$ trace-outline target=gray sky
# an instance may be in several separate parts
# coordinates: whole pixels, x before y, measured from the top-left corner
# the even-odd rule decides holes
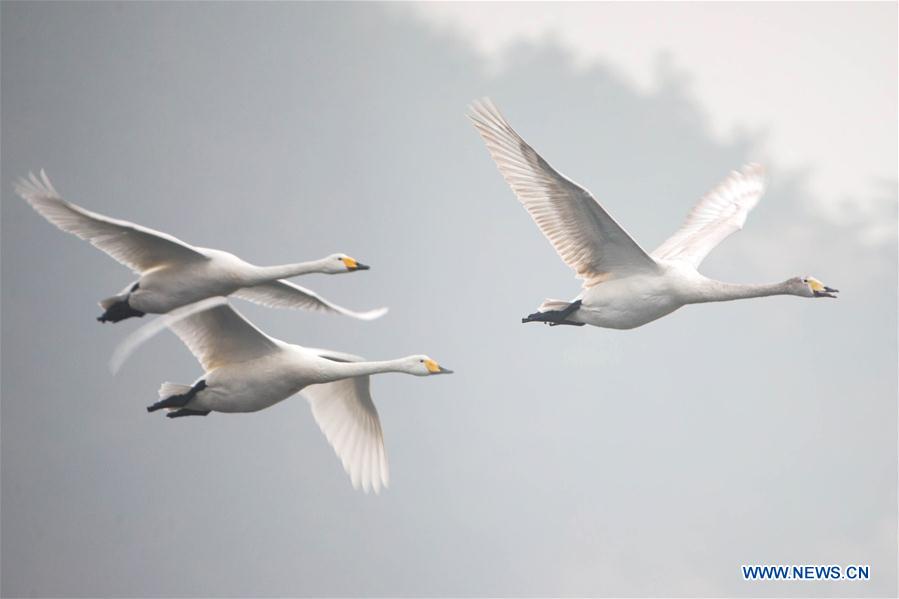
[[[810,181],[818,162],[777,161],[777,123],[765,133],[716,134],[714,100],[693,93],[690,58],[657,68],[648,87],[623,76],[615,62],[575,55],[561,29],[554,38],[512,39],[498,67],[475,44],[406,5],[314,4],[2,4],[2,77],[2,590],[3,596],[572,595],[884,596],[896,594],[897,351],[896,174],[850,173],[865,195],[839,221]],[[377,497],[355,492],[300,397],[256,414],[170,421],[144,412],[162,380],[189,382],[201,373],[198,364],[171,334],[145,345],[114,378],[105,366],[116,344],[142,321],[100,326],[96,302],[133,280],[126,269],[83,242],[57,231],[11,193],[13,178],[43,166],[64,196],[99,212],[128,219],[262,264],[311,259],[342,250],[374,267],[361,275],[297,279],[350,308],[390,305],[391,313],[374,323],[236,304],[259,327],[286,341],[383,358],[426,352],[458,373],[433,379],[383,375],[372,382],[391,462],[391,488]],[[501,179],[463,111],[470,99],[489,94],[523,135],[555,166],[589,188],[644,246],[652,249],[674,230],[696,198],[744,161],[764,160],[771,186],[744,229],[709,255],[702,272],[726,281],[764,282],[809,273],[842,290],[838,302],[780,298],[690,307],[633,332],[520,325],[545,297],[572,297],[579,287]],[[849,109],[833,109],[818,125],[825,130],[859,129],[872,146],[895,150],[896,77],[895,42],[890,59],[866,68],[889,86],[860,88]],[[747,584],[739,573],[743,563],[870,563],[872,581]],[[847,8],[856,46],[868,43],[866,31],[896,17],[895,4]],[[759,39],[736,30],[709,43],[754,45]],[[734,57],[731,67],[752,74],[760,65]],[[768,21],[777,22],[780,5],[764,4]],[[806,4],[809,24],[823,5]]]
[[[684,86],[699,101],[712,137],[726,141],[742,130],[758,131],[755,151],[785,167],[806,169],[803,189],[814,196],[822,213],[842,223],[850,213],[884,211],[876,179],[895,178],[898,148],[885,136],[871,138],[870,131],[881,126],[889,131],[899,128],[895,106],[897,87],[896,20],[896,5],[888,3],[827,2],[812,6],[805,2],[780,3],[686,2],[632,3],[568,2],[548,10],[544,4],[507,2],[477,3],[432,2],[416,4],[417,14],[436,27],[459,35],[495,69],[503,66],[514,43],[550,39],[570,52],[576,65],[585,68],[597,60],[638,89],[652,91],[658,83],[658,71],[667,63],[681,67]],[[873,238],[895,234],[895,223],[888,217],[886,226],[874,226],[862,233]],[[844,111],[853,114],[853,126],[835,126],[833,115]],[[865,110],[859,110],[859,98],[864,98]]]

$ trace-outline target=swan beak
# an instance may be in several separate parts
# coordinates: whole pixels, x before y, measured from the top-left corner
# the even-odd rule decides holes
[[[429,359],[425,361],[425,365],[430,374],[452,374],[454,371],[439,366],[437,362]]]
[[[840,290],[829,287],[817,279],[809,277],[808,280],[808,285],[816,297],[836,297],[833,293],[839,293]]]
[[[825,286],[823,286],[822,290],[813,290],[815,297],[823,297],[836,298],[838,297],[834,294],[839,292],[839,290]]]
[[[808,282],[810,287],[813,292],[815,297],[822,297],[837,298],[834,294],[838,292],[838,290],[824,285],[824,284],[816,279],[809,277]]]
[[[370,269],[370,266],[360,263],[354,259],[349,257],[345,257],[341,259],[348,271],[365,270]]]

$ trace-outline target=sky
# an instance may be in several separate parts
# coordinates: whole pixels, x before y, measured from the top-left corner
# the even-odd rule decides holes
[[[806,170],[805,190],[818,199],[831,218],[842,221],[856,210],[887,217],[892,201],[882,193],[882,182],[896,179],[897,149],[895,144],[873,142],[867,132],[879,127],[892,131],[899,128],[895,106],[897,79],[888,75],[897,71],[895,9],[890,3],[826,3],[784,2],[771,7],[765,3],[600,3],[582,2],[564,3],[548,11],[543,3],[494,2],[477,4],[434,2],[417,4],[420,16],[437,27],[462,37],[495,69],[501,69],[515,43],[551,40],[567,49],[582,68],[599,61],[642,91],[651,91],[666,70],[677,70],[688,82],[689,94],[700,102],[712,134],[719,140],[731,139],[745,129],[761,137],[756,151],[784,166]],[[872,241],[895,232],[891,222],[865,231]],[[853,114],[852,126],[839,126],[835,114]]]
[[[894,596],[897,590],[896,8],[894,4],[512,5],[305,4],[3,3],[0,7],[2,86],[0,418],[0,592],[4,596]],[[373,322],[259,307],[234,300],[237,308],[266,332],[285,341],[383,359],[425,352],[457,374],[429,379],[386,374],[371,381],[391,464],[391,488],[377,496],[355,492],[300,396],[256,414],[170,420],[145,413],[161,381],[192,382],[202,370],[170,333],[151,340],[113,377],[106,366],[115,347],[141,320],[101,326],[96,303],[134,279],[125,267],[47,223],[11,192],[15,178],[43,166],[64,197],[98,212],[151,226],[198,245],[228,250],[256,264],[275,264],[346,252],[373,267],[362,274],[296,280],[349,308],[391,307],[388,316]],[[836,302],[786,297],[689,307],[633,331],[521,325],[545,297],[574,297],[579,287],[507,187],[463,113],[471,99],[491,96],[522,135],[552,164],[590,190],[645,248],[654,248],[676,229],[696,198],[746,161],[765,162],[770,187],[743,229],[712,252],[700,270],[726,281],[769,282],[809,274],[842,291]],[[743,582],[741,564],[870,564],[868,582]]]

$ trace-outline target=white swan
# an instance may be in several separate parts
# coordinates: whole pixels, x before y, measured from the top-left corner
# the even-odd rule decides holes
[[[86,210],[61,198],[42,169],[39,178],[32,173],[16,183],[16,192],[47,220],[62,230],[84,239],[139,274],[140,278],[115,296],[100,301],[104,313],[97,319],[102,322],[114,322],[148,313],[164,313],[206,298],[233,295],[268,306],[293,308],[331,312],[366,320],[377,318],[386,313],[386,308],[363,312],[352,311],[332,303],[313,292],[281,279],[309,273],[336,274],[369,269],[346,254],[334,254],[320,260],[266,267],[252,265],[227,252],[192,246],[170,235],[122,220],[114,219]]]
[[[500,171],[540,229],[562,259],[584,281],[582,292],[571,301],[547,299],[537,311],[522,320],[580,326],[584,324],[617,329],[631,329],[662,317],[687,304],[730,300],[775,295],[793,295],[803,297],[835,297],[836,291],[810,276],[792,278],[780,283],[761,285],[730,284],[710,279],[696,272],[700,262],[718,243],[743,226],[748,213],[757,203],[764,189],[763,170],[757,165],[749,165],[740,172],[734,172],[696,204],[679,230],[649,256],[593,197],[590,193],[555,170],[515,132],[488,98],[472,105],[468,115],[481,135]]]
[[[214,305],[173,322],[170,326],[200,362],[206,373],[191,385],[164,383],[159,390],[160,400],[147,408],[150,412],[166,408],[170,418],[207,414],[211,411],[231,413],[252,412],[267,408],[301,391],[310,403],[314,418],[341,460],[355,488],[378,491],[389,483],[388,466],[378,414],[370,395],[369,376],[378,373],[396,372],[422,376],[451,373],[426,355],[420,355],[386,361],[365,361],[357,356],[328,350],[312,349],[286,343],[268,336],[251,324],[222,299]]]

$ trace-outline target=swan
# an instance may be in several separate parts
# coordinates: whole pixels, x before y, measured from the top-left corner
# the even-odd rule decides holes
[[[148,313],[162,314],[206,298],[232,295],[267,306],[303,309],[335,313],[364,320],[376,319],[386,313],[386,308],[362,312],[349,310],[329,301],[312,291],[281,279],[311,273],[337,274],[365,270],[371,268],[342,253],[333,254],[319,260],[274,266],[255,266],[225,251],[192,246],[170,235],[122,220],[113,219],[84,209],[63,199],[42,169],[39,177],[32,173],[16,182],[15,191],[42,216],[60,229],[86,240],[138,274],[140,278],[115,295],[99,302],[104,312],[97,320],[114,323],[132,317],[141,317]]]
[[[314,418],[350,476],[353,487],[377,493],[389,483],[388,466],[378,412],[371,398],[369,377],[373,374],[393,372],[422,376],[452,373],[424,354],[385,361],[366,361],[358,356],[329,350],[307,348],[287,343],[268,336],[253,325],[221,298],[206,309],[196,311],[171,323],[170,327],[200,362],[206,373],[190,386],[165,382],[159,390],[159,401],[146,408],[150,413],[165,408],[169,418],[207,415],[212,411],[228,413],[253,412],[267,408],[299,392],[309,401]]]
[[[664,316],[687,304],[724,301],[775,295],[791,295],[810,298],[835,298],[838,291],[809,276],[798,276],[775,284],[733,284],[710,279],[700,274],[697,269],[704,257],[730,234],[742,228],[749,212],[757,203],[764,189],[764,171],[759,165],[751,164],[733,173],[698,201],[679,230],[651,254],[647,254],[640,246],[593,197],[590,192],[559,173],[519,136],[488,98],[471,104],[468,116],[482,137],[500,172],[562,260],[583,280],[581,293],[571,301],[546,299],[535,313],[523,318],[521,322],[542,322],[552,325],[594,326],[617,329],[635,328]]]

